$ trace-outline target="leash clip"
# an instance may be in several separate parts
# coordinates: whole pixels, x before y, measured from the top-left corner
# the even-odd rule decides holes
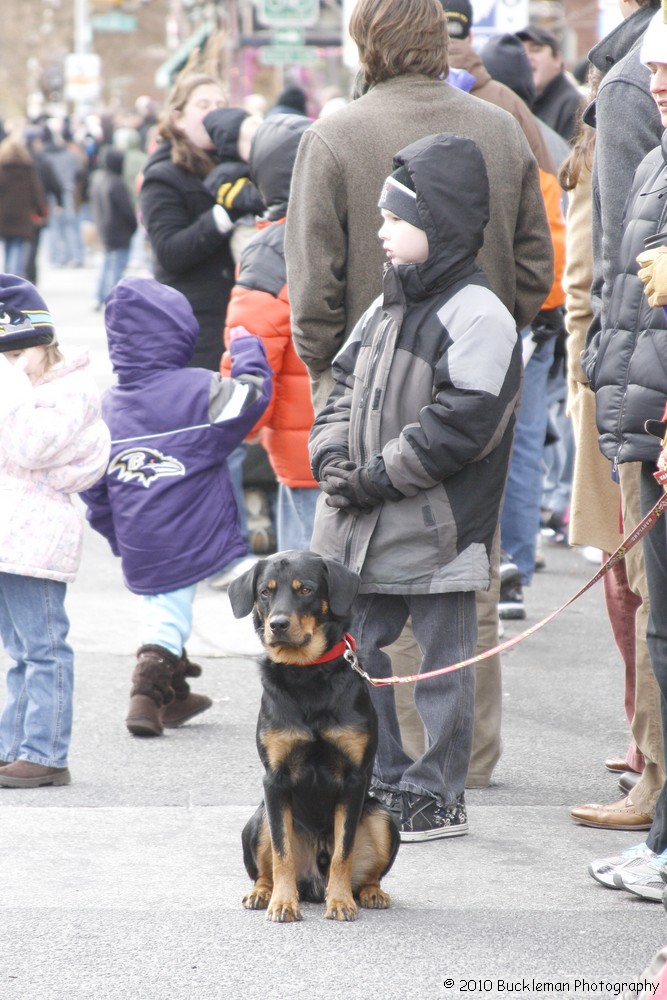
[[[347,638],[346,636],[344,640],[347,648],[343,654],[343,657],[351,668],[367,681],[371,682],[370,676],[360,667],[359,662],[354,649]]]

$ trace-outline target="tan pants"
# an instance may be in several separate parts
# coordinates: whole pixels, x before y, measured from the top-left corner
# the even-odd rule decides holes
[[[633,803],[642,813],[653,816],[656,801],[665,780],[665,767],[660,709],[660,691],[652,669],[646,641],[646,631],[649,609],[649,599],[641,543],[637,543],[626,555],[625,559],[629,588],[643,600],[636,613],[636,676],[635,709],[631,727],[634,739],[645,759],[644,772],[630,795]],[[619,466],[624,536],[628,535],[641,520],[640,491],[641,463],[624,463]]]

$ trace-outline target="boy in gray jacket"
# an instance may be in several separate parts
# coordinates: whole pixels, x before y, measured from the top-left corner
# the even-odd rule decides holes
[[[421,673],[472,657],[476,640],[475,592],[489,587],[489,558],[508,466],[521,377],[521,350],[514,319],[492,290],[476,259],[489,215],[489,184],[483,156],[473,140],[448,132],[416,141],[396,155],[394,172],[385,182],[379,202],[384,221],[379,233],[388,261],[384,268],[383,293],[364,314],[333,364],[334,388],[310,435],[311,465],[325,495],[319,501],[311,549],[341,562],[361,575],[360,595],[354,609],[353,628],[361,663],[372,677],[389,677],[392,663],[383,649],[397,639],[409,615],[422,653]],[[395,812],[404,841],[418,841],[467,833],[464,789],[472,738],[475,675],[465,669],[416,683],[415,702],[427,734],[427,751],[415,761],[402,748],[392,686],[372,690],[381,728],[374,773],[373,793]]]

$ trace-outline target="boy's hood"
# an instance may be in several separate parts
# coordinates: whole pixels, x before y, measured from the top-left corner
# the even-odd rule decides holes
[[[121,280],[110,293],[106,303],[105,320],[109,352],[114,372],[122,383],[159,370],[181,368],[187,365],[191,357],[199,331],[198,325],[189,302],[180,292],[151,278],[129,277]]]
[[[394,158],[394,169],[402,165],[408,170],[417,193],[416,207],[428,239],[429,255],[424,263],[399,266],[398,271],[404,283],[414,277],[425,293],[456,277],[472,264],[483,244],[484,230],[489,218],[489,184],[484,158],[479,148],[471,139],[451,133],[425,137],[399,151]]]
[[[253,139],[249,162],[249,172],[267,207],[266,217],[272,219],[280,218],[286,214],[293,168],[300,140],[304,132],[313,122],[297,114],[273,114],[262,122]]]

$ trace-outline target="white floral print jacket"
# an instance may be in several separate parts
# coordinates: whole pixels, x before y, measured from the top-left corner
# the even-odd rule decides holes
[[[0,572],[71,582],[75,577],[80,563],[83,531],[83,508],[74,505],[72,496],[91,486],[105,472],[110,448],[110,434],[101,417],[100,394],[90,373],[85,370],[90,362],[85,354],[70,362],[65,361],[53,367],[34,387],[25,373],[0,355]]]

